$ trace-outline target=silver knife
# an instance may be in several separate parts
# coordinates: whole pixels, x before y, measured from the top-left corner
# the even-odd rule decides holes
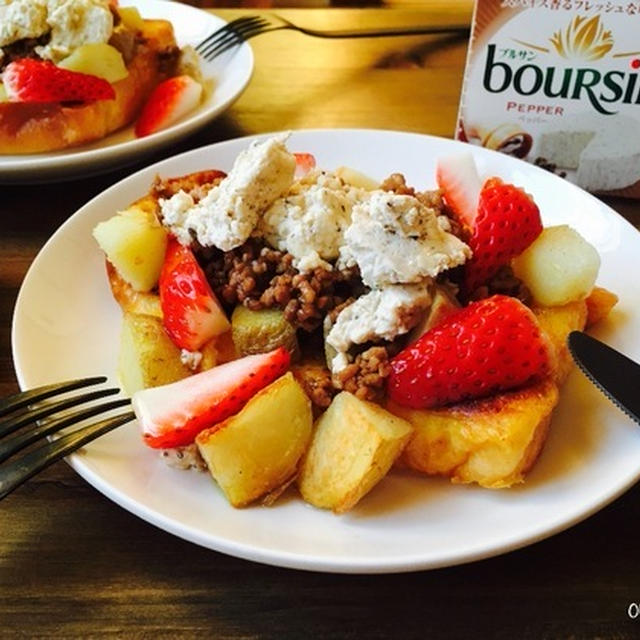
[[[568,347],[575,361],[588,378],[615,404],[634,420],[640,424],[640,365],[602,342],[584,333],[577,331],[572,331],[568,337]]]

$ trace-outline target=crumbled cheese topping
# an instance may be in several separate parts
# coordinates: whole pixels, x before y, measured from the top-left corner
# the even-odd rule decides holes
[[[426,283],[414,284],[390,285],[383,288],[374,290],[359,298],[341,311],[326,337],[326,342],[338,352],[331,363],[334,374],[349,363],[347,352],[352,345],[365,343],[371,340],[391,340],[407,332],[416,325],[431,304],[432,296]]]
[[[238,156],[229,174],[198,203],[194,204],[190,196],[183,192],[179,192],[167,200],[160,201],[163,220],[182,244],[190,243],[192,231],[202,247],[214,246],[224,251],[230,250],[244,243],[254,231],[261,213],[286,192],[292,183],[295,170],[295,158],[285,147],[286,136],[276,136],[265,141],[255,142]]]
[[[201,352],[197,351],[190,351],[186,349],[182,349],[180,355],[180,359],[183,364],[193,371],[195,371],[199,366],[202,360],[203,356]]]
[[[411,195],[400,195],[383,191],[373,191],[368,200],[356,205],[352,212],[352,223],[344,234],[345,243],[340,252],[340,263],[346,266],[358,264],[364,284],[376,288],[395,283],[416,283],[436,276],[441,272],[461,264],[471,255],[470,249],[459,239],[443,229],[436,211],[427,207]]]
[[[49,29],[47,21],[47,9],[45,0],[0,0],[0,47],[4,46],[25,38],[37,38],[46,33]]]
[[[351,222],[351,212],[354,205],[369,196],[367,191],[346,184],[338,175],[322,171],[312,171],[297,182],[265,212],[260,224],[260,232],[273,247],[291,253],[294,257],[293,265],[303,272],[319,267],[332,269],[327,260],[335,260],[344,241],[344,232]]]
[[[42,58],[58,62],[67,56],[76,48],[87,43],[103,43],[109,40],[113,31],[113,16],[109,6],[109,0],[0,0],[0,48],[25,38],[36,38],[50,33],[49,43],[34,49]]]

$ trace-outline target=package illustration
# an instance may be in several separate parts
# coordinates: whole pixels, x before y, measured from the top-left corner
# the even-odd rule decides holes
[[[640,198],[640,2],[613,0],[477,0],[456,132],[458,139],[516,156],[556,172],[589,191]]]

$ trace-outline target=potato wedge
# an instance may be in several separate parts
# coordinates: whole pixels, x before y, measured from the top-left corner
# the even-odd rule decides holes
[[[523,481],[524,475],[536,460],[546,439],[552,412],[559,399],[558,387],[551,379],[535,385],[487,398],[438,409],[424,410],[409,409],[390,402],[386,408],[414,425],[415,432],[398,460],[399,465],[432,475],[448,476],[454,483],[476,483],[487,488],[504,488]]]
[[[155,214],[149,210],[151,203],[144,199],[139,206],[135,204],[105,221],[98,223],[93,231],[94,237],[110,262],[114,265],[121,277],[137,291],[149,291],[156,286],[164,259],[168,236],[167,231],[160,223]]]
[[[234,310],[231,319],[231,328],[234,344],[240,356],[263,353],[270,351],[281,346],[285,347],[293,356],[299,356],[299,351],[295,328],[285,319],[283,311],[275,308],[256,310],[251,310],[239,304]]]
[[[408,422],[393,415],[378,405],[361,400],[348,392],[341,392],[334,399],[328,409],[317,422],[313,439],[302,465],[298,481],[298,485],[303,498],[316,507],[331,509],[336,513],[343,513],[350,509],[383,478],[404,447],[413,430]]]
[[[189,368],[182,363],[180,350],[176,347],[167,335],[159,318],[152,316],[125,312],[123,316],[118,367],[118,373],[124,392],[130,395],[141,389],[170,383],[186,377],[192,373]]]
[[[212,475],[233,507],[242,507],[267,494],[272,494],[297,474],[299,460],[307,448],[312,432],[312,414],[310,401],[291,373],[287,373],[256,394],[238,414],[213,427],[202,432],[196,437],[196,444]]]

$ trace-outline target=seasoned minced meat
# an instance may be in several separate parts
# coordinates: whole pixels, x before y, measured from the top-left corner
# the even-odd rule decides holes
[[[375,401],[381,399],[384,393],[385,382],[391,371],[389,351],[385,346],[373,346],[356,356],[354,362],[333,375],[332,381],[336,388],[352,393],[362,400]]]
[[[197,250],[198,258],[215,293],[223,303],[229,305],[242,304],[253,310],[276,307],[284,310],[285,317],[293,326],[310,331],[318,327],[327,313],[343,301],[353,290],[362,289],[357,269],[339,270],[335,269],[331,271],[321,268],[305,273],[300,273],[293,266],[293,256],[289,253],[269,248],[261,241],[249,240],[238,248],[225,252],[210,248]]]

